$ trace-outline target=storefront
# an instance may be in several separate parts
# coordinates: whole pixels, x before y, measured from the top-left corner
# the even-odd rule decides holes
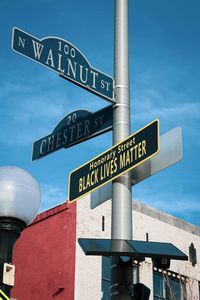
[[[90,209],[90,197],[88,196],[70,205],[63,204],[39,214],[33,223],[23,232],[14,249],[14,263],[16,267],[15,286],[12,292],[13,299],[20,300],[53,300],[57,299],[66,300],[90,300],[109,299],[110,273],[110,258],[97,256],[85,256],[77,241],[78,237],[91,238],[110,238],[111,219],[110,221],[111,202],[108,201],[94,209]],[[200,234],[200,228],[147,206],[140,203],[133,202],[133,216],[134,240],[171,242],[189,256],[189,261],[172,261],[168,270],[157,269],[153,266],[151,258],[147,258],[143,261],[132,260],[133,283],[141,282],[151,289],[150,300],[199,300],[200,265],[198,265],[200,254],[199,238]]]

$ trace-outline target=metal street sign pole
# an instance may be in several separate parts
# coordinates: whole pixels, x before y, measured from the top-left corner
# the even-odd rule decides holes
[[[130,102],[129,79],[128,42],[128,0],[115,0],[115,38],[114,61],[114,74],[115,84],[114,88],[116,104],[115,105],[113,115],[113,145],[115,145],[126,137],[130,135]],[[132,240],[132,205],[131,182],[130,171],[113,180],[112,209],[111,232],[111,239],[117,239]],[[111,262],[111,286],[110,295],[112,300],[117,299],[132,299],[130,291],[132,282],[131,269],[127,266],[125,267],[120,264],[120,257],[112,257]]]

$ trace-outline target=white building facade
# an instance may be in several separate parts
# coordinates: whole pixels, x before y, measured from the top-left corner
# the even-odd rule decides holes
[[[171,260],[170,268],[167,270],[157,269],[154,267],[150,258],[145,258],[144,262],[133,261],[134,283],[139,282],[144,284],[151,289],[150,300],[200,300],[200,266],[199,262],[200,258],[200,228],[157,210],[137,202],[133,202],[132,212],[133,216],[133,239],[144,241],[167,242],[173,244],[188,256],[188,261],[179,261]],[[75,300],[90,300],[109,299],[110,272],[109,267],[109,258],[98,256],[86,256],[77,242],[76,247],[75,287]],[[111,235],[111,202],[110,200],[93,209],[90,208],[90,196],[87,196],[77,202],[77,215],[76,238],[101,238],[110,239]]]

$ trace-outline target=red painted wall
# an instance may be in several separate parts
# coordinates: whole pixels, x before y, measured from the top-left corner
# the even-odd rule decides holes
[[[18,300],[49,300],[53,299],[66,300],[73,300],[74,298],[75,255],[76,231],[76,202],[68,206],[65,204],[59,206],[38,215],[33,224],[28,227],[22,232],[21,236],[17,241],[14,248],[14,257],[13,262],[16,267],[15,286],[12,290],[11,296]]]

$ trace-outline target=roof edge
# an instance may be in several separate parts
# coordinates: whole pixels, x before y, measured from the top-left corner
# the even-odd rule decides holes
[[[171,215],[151,207],[147,205],[140,202],[133,201],[132,206],[132,208],[133,210],[149,216],[153,218],[161,221],[170,225],[174,226],[187,232],[195,235],[200,236],[200,227],[197,226],[187,222],[183,220]]]
[[[28,226],[34,225],[36,223],[40,222],[45,219],[52,216],[65,210],[69,209],[69,205],[66,201],[65,203],[63,203],[49,209],[38,214],[31,224]]]

